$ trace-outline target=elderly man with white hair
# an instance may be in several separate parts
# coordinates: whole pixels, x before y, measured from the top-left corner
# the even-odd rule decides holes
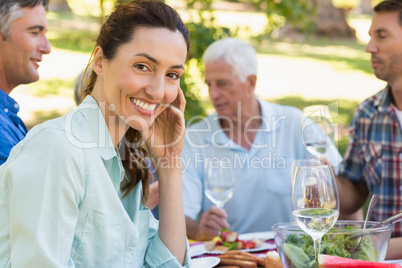
[[[251,45],[235,38],[227,38],[213,42],[206,50],[203,56],[205,82],[208,86],[210,99],[216,111],[187,129],[182,158],[184,167],[183,182],[183,199],[188,238],[199,240],[207,240],[217,235],[222,228],[229,228],[240,233],[264,231],[270,231],[272,226],[277,222],[293,221],[291,209],[291,166],[293,160],[313,157],[303,145],[301,133],[301,111],[293,107],[280,105],[259,99],[255,94],[257,79],[257,53]],[[217,208],[204,194],[204,163],[206,159],[231,162],[235,179],[233,197],[226,202],[223,208]],[[331,150],[325,156],[336,167],[341,160],[341,156],[333,145]]]

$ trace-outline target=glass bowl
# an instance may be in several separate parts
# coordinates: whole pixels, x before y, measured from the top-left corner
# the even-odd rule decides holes
[[[338,220],[333,228],[322,238],[321,242],[320,253],[323,254],[348,258],[379,262],[384,261],[388,246],[392,230],[392,225],[390,224],[374,228],[368,229],[379,222],[367,221],[366,229],[362,230],[363,221],[346,221]],[[314,252],[313,241],[311,237],[299,228],[296,222],[289,222],[287,223],[280,223],[276,224],[272,227],[276,246],[284,267],[293,267],[297,268],[304,267],[301,260],[306,260],[306,256],[310,261],[314,261]],[[361,236],[360,244],[355,248],[358,241]]]

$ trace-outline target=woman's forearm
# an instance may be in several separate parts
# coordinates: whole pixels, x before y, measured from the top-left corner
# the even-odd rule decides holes
[[[182,265],[184,262],[186,251],[186,229],[182,198],[182,167],[177,167],[170,169],[164,169],[158,172],[159,190],[159,236],[163,242],[171,252],[178,260]]]

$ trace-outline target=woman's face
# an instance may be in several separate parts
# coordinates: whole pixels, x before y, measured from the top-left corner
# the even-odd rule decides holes
[[[176,99],[178,93],[180,78],[186,58],[187,48],[184,38],[179,31],[173,32],[164,28],[137,28],[133,38],[130,42],[119,47],[115,57],[109,60],[103,58],[100,48],[95,51],[93,67],[98,76],[93,93],[98,96],[97,101],[103,101],[103,106],[105,110],[106,121],[111,132],[111,122],[118,122],[119,126],[114,126],[120,128],[123,124],[126,131],[129,126],[140,131],[145,128],[149,128],[155,119],[170,103]],[[96,94],[96,90],[101,91]]]

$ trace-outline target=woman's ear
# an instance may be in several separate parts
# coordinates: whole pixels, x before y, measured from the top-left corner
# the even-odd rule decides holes
[[[95,49],[93,57],[93,61],[92,65],[94,72],[98,75],[102,74],[104,63],[105,58],[104,57],[102,48],[99,46],[98,45]]]

